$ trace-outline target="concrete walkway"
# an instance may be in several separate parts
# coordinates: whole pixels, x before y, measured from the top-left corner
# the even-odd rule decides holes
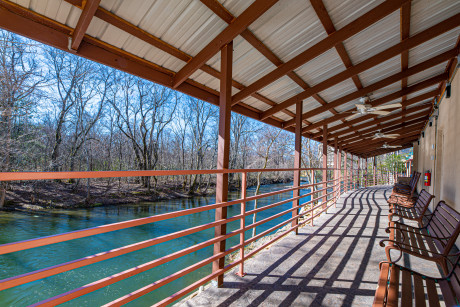
[[[233,273],[227,274],[223,288],[209,287],[191,299],[181,302],[180,306],[355,306],[372,306],[379,273],[379,262],[386,260],[384,249],[379,246],[379,241],[388,237],[384,230],[388,225],[388,207],[386,200],[391,193],[391,188],[387,186],[357,190],[342,196],[335,208],[315,219],[315,227],[303,227],[297,236],[292,234],[283,239],[246,262],[245,267],[246,276],[241,278]]]

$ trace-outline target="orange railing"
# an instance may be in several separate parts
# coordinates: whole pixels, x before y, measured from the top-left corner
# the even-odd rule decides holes
[[[239,235],[240,243],[213,255],[135,291],[106,304],[106,306],[119,306],[134,300],[215,261],[235,252],[239,252],[239,259],[192,283],[176,293],[155,304],[159,306],[167,305],[186,295],[206,283],[239,265],[239,274],[244,276],[244,264],[246,260],[291,232],[309,223],[313,225],[313,219],[335,204],[342,193],[359,187],[362,182],[357,170],[317,169],[246,169],[240,170],[131,171],[67,172],[0,173],[0,181],[58,179],[99,178],[208,174],[241,173],[242,179],[241,198],[234,200],[142,218],[44,237],[0,245],[0,254],[5,254],[120,230],[202,212],[239,204],[241,208],[240,214],[213,222],[199,225],[179,231],[103,252],[20,275],[7,278],[0,281],[0,290],[8,289],[129,253],[215,227],[240,220],[239,228],[224,235],[218,236],[159,258],[77,288],[37,303],[33,306],[52,306],[66,302],[169,262],[199,250]],[[246,185],[248,174],[258,172],[279,172],[294,171],[311,172],[311,178],[318,178],[317,172],[329,171],[331,179],[324,182],[314,182],[254,196],[247,196]],[[307,194],[293,197],[255,209],[246,211],[246,203],[255,200],[302,189],[311,189]],[[308,197],[312,198],[308,202],[297,205],[249,225],[245,225],[245,218],[262,211]],[[284,215],[294,213],[292,217],[250,238],[245,239],[245,232]],[[246,254],[245,246],[285,226],[284,231]],[[390,176],[380,173],[376,177],[379,183],[387,183]],[[367,183],[373,181],[368,178]]]

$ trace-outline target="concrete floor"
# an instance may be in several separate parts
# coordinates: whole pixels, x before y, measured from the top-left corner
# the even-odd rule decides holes
[[[384,249],[379,246],[379,241],[388,238],[385,228],[388,224],[388,206],[386,200],[392,192],[389,186],[377,187],[357,190],[342,196],[335,208],[315,219],[315,227],[303,227],[297,236],[292,234],[257,255],[245,263],[246,276],[242,278],[232,273],[226,274],[223,288],[209,287],[194,297],[176,304],[183,307],[190,306],[371,306],[372,304],[379,274],[379,262],[386,260]],[[407,266],[413,266],[412,258],[403,260]],[[428,263],[429,271],[436,272],[437,268]]]

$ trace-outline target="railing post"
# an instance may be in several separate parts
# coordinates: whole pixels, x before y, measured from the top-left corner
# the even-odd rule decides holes
[[[336,208],[336,207],[337,189],[336,191],[337,186],[338,172],[338,166],[337,162],[338,162],[337,158],[338,150],[337,143],[337,138],[335,138],[334,145],[334,164],[333,189],[333,195],[335,199],[334,200],[334,208]]]
[[[315,193],[313,193],[315,190],[315,172],[312,168],[311,173],[311,184],[313,184],[311,190],[312,194],[311,195],[311,199],[314,199],[315,197]],[[313,209],[314,205],[314,201],[309,202],[311,203],[310,210],[311,208],[311,218],[310,225],[313,226],[313,216],[314,214]]]
[[[303,110],[302,112],[303,101],[298,101],[296,105],[296,112],[295,123],[296,121],[295,130],[295,147],[294,168],[299,169],[294,171],[294,178],[293,183],[294,187],[300,187],[300,179],[301,171],[300,173],[301,163],[302,141],[302,116]],[[292,211],[292,217],[295,218],[291,223],[291,227],[294,227],[298,225],[298,219],[299,209],[295,209],[297,210]],[[300,196],[300,189],[293,190],[293,198]],[[298,199],[292,202],[292,207],[298,207],[300,204],[300,200]],[[298,228],[294,232],[297,236],[298,232]]]
[[[344,192],[346,193],[348,190],[348,153],[346,152],[344,152]]]
[[[341,145],[339,149],[338,160],[338,190],[340,196],[342,192],[342,170],[341,172],[342,164],[342,147]]]
[[[323,139],[322,160],[323,160],[322,165],[323,169],[322,174],[322,182],[323,180],[322,188],[324,189],[322,195],[324,196],[322,199],[322,207],[324,210],[327,206],[327,177],[327,125],[323,125]]]
[[[365,163],[365,187],[369,186],[368,185],[368,159],[366,156]]]
[[[358,156],[357,163],[357,187],[355,188],[360,188],[362,184],[361,181],[362,177],[361,168],[361,157]]]
[[[244,216],[246,212],[246,201],[247,193],[246,189],[247,183],[247,173],[243,171],[242,175],[241,194],[241,199],[242,199],[240,212],[242,216],[242,217],[240,221],[240,228],[243,229],[245,228],[245,216]],[[245,231],[240,232],[240,242],[241,246],[240,251],[240,256],[241,262],[239,268],[239,272],[236,274],[241,277],[245,276],[244,269],[244,263],[245,259],[244,255],[244,251],[245,245],[244,247],[245,237]]]
[[[218,146],[217,169],[228,169],[229,165],[230,139],[231,110],[232,84],[232,66],[233,42],[231,42],[221,49],[221,72],[220,87],[219,110],[219,129]],[[217,174],[216,185],[216,203],[226,202],[228,198],[228,174]],[[225,257],[221,257],[212,263],[212,272],[216,272],[223,269],[225,265]],[[226,248],[226,239],[214,244],[214,255],[225,252]],[[215,215],[215,220],[227,219],[227,207],[216,208]],[[215,238],[226,235],[227,224],[223,224],[215,227]],[[220,287],[223,285],[224,275],[222,274],[215,279],[216,286]]]

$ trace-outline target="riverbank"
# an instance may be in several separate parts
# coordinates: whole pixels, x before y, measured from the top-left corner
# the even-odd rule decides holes
[[[9,184],[6,195],[6,202],[4,207],[0,209],[7,210],[15,210],[38,211],[52,209],[68,209],[89,208],[103,206],[109,206],[166,200],[186,198],[201,196],[209,196],[215,194],[215,184],[201,187],[198,192],[190,193],[176,184],[163,183],[158,185],[150,190],[137,183],[122,182],[115,180],[106,182],[100,182],[92,181],[89,189],[90,193],[88,198],[88,192],[86,184],[78,184],[61,181],[14,182]],[[263,179],[263,185],[289,182],[289,179]],[[229,187],[229,191],[239,191],[240,187],[235,183]]]

